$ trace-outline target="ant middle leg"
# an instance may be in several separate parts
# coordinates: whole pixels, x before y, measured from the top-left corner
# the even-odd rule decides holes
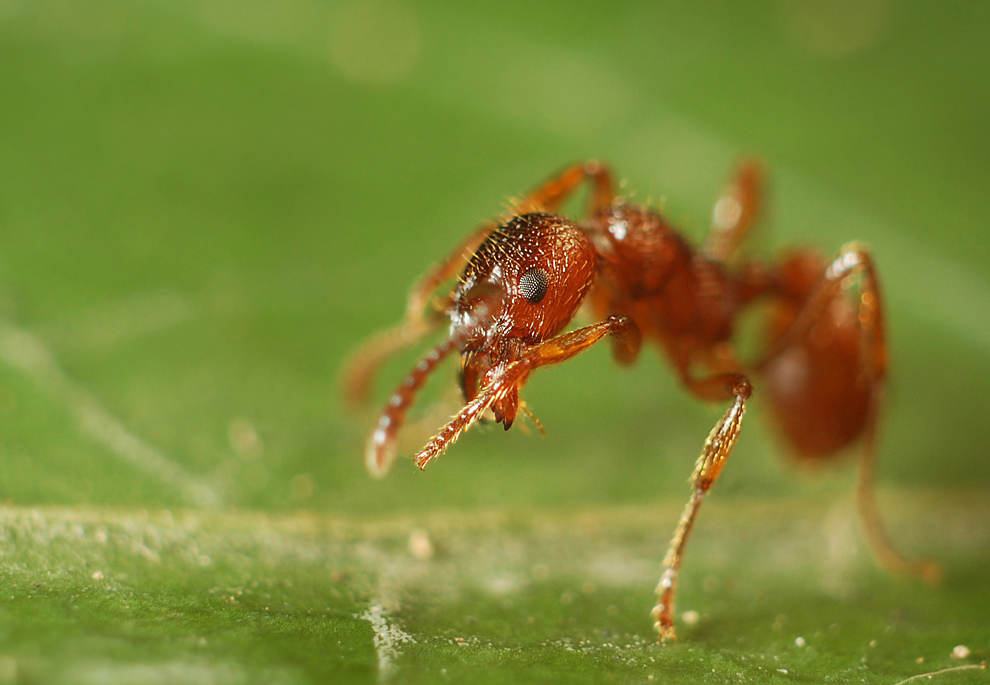
[[[715,204],[712,216],[712,225],[703,245],[702,251],[705,256],[714,261],[726,263],[734,259],[740,247],[750,234],[754,223],[760,211],[764,192],[764,170],[756,160],[746,160],[736,169],[733,180],[725,189]]]
[[[745,405],[752,392],[752,387],[747,377],[737,373],[724,373],[701,379],[690,379],[683,368],[682,379],[691,391],[700,398],[712,400],[732,400],[732,404],[712,430],[705,442],[691,478],[692,494],[682,514],[663,562],[665,568],[657,587],[658,601],[652,612],[660,641],[676,640],[674,624],[674,606],[677,580],[685,549],[702,502],[722,471],[732,451],[738,437],[745,411]]]

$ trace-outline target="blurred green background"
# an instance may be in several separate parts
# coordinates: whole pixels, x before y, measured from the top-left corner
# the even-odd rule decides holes
[[[880,492],[912,509],[927,496],[974,503],[980,521],[990,470],[985,426],[990,365],[990,249],[984,212],[990,180],[990,3],[808,0],[744,3],[501,3],[496,7],[388,0],[255,2],[0,0],[0,496],[15,513],[39,505],[64,505],[79,511],[217,507],[222,511],[311,512],[355,521],[446,512],[459,519],[482,511],[593,512],[621,506],[681,506],[695,455],[722,408],[700,405],[677,387],[668,369],[649,351],[633,371],[616,368],[604,346],[532,380],[525,395],[549,436],[474,429],[424,475],[402,460],[384,482],[367,477],[360,456],[378,405],[418,356],[413,351],[386,367],[367,413],[346,412],[336,390],[345,356],[366,336],[399,320],[410,283],[479,223],[568,162],[597,157],[610,163],[636,198],[659,205],[695,240],[705,233],[712,203],[735,161],[750,153],[764,158],[772,175],[767,214],[753,245],[762,254],[792,243],[812,243],[832,252],[851,239],[865,240],[875,252],[887,298],[893,374],[882,442]],[[757,404],[714,498],[743,508],[778,495],[848,500],[852,469],[805,476],[789,467]],[[435,412],[408,436],[407,454],[439,424]],[[435,397],[454,379],[450,366],[435,378]],[[659,518],[657,539],[667,536],[677,514]]]

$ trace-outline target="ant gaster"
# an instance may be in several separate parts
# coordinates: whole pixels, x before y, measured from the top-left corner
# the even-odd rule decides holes
[[[387,401],[366,449],[366,465],[373,475],[384,476],[395,458],[398,431],[419,389],[441,360],[455,350],[460,356],[460,383],[465,405],[413,458],[423,469],[488,412],[508,430],[521,410],[528,413],[519,393],[534,370],[568,360],[609,335],[615,360],[624,365],[636,361],[643,338],[659,345],[684,388],[700,399],[729,405],[708,436],[694,469],[691,496],[677,526],[665,558],[653,615],[661,640],[674,639],[674,600],[679,567],[700,505],[721,472],[738,438],[748,400],[756,385],[793,453],[805,459],[828,459],[847,446],[861,441],[857,497],[865,532],[879,563],[893,571],[934,578],[937,565],[903,556],[889,542],[875,504],[873,478],[877,428],[888,364],[882,298],[873,259],[864,246],[850,242],[830,262],[811,249],[790,250],[773,262],[738,259],[737,254],[759,211],[764,174],[757,162],[744,162],[715,206],[713,226],[700,250],[690,245],[658,211],[616,197],[609,168],[593,161],[571,166],[516,203],[512,215],[481,227],[417,283],[410,295],[404,322],[367,341],[352,358],[344,376],[345,392],[354,403],[366,399],[376,371],[385,359],[449,322],[449,335],[419,362]],[[768,308],[760,357],[747,362],[737,357],[732,338],[740,314],[759,301]],[[583,220],[575,222],[558,214],[562,205],[584,183],[590,183],[589,207]],[[584,303],[599,323],[564,332]],[[453,291],[430,308],[435,292],[461,271]]]

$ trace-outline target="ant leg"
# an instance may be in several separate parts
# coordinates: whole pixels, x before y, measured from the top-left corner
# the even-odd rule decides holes
[[[880,390],[876,388],[871,399],[868,417],[857,477],[856,493],[860,517],[868,542],[879,565],[893,574],[915,576],[931,583],[937,582],[942,576],[941,566],[936,562],[926,559],[910,557],[899,551],[894,545],[884,525],[876,497],[875,473],[877,428],[882,396]]]
[[[857,241],[844,246],[826,269],[816,285],[812,288],[796,318],[788,329],[772,346],[770,350],[758,364],[756,368],[762,368],[788,348],[802,341],[822,318],[837,296],[852,286],[851,279],[856,276],[861,276],[858,319],[863,336],[866,374],[872,386],[878,390],[886,375],[887,357],[882,300],[875,268],[872,258],[867,249]]]
[[[866,538],[879,565],[896,575],[914,575],[929,581],[935,581],[941,574],[940,566],[931,561],[909,557],[897,550],[886,531],[876,500],[875,487],[875,469],[878,426],[887,369],[887,353],[882,299],[874,263],[867,249],[858,243],[850,243],[844,247],[827,268],[792,325],[778,341],[758,368],[765,366],[792,345],[798,344],[808,336],[816,323],[822,319],[836,297],[854,285],[853,279],[859,275],[859,296],[857,300],[857,322],[861,334],[863,372],[869,393],[857,481],[857,503]]]
[[[402,350],[411,347],[437,328],[442,321],[442,316],[427,317],[421,315],[406,318],[401,324],[381,331],[366,340],[355,350],[351,353],[345,364],[341,380],[342,393],[348,405],[355,407],[365,405],[371,393],[371,387],[379,369],[385,361]]]
[[[600,341],[606,335],[613,336],[616,357],[632,361],[637,356],[641,341],[641,333],[639,327],[627,316],[613,315],[604,321],[563,334],[530,348],[525,354],[526,358],[532,359],[535,367],[552,365],[566,361]]]
[[[367,445],[365,453],[365,463],[369,472],[376,477],[383,477],[391,467],[396,455],[398,434],[404,422],[406,413],[424,383],[437,366],[455,347],[454,342],[448,339],[433,348],[412,370],[392,394],[381,412],[375,429]]]
[[[468,256],[474,253],[502,220],[484,223],[415,283],[409,295],[402,323],[377,334],[358,347],[345,364],[341,384],[346,401],[353,406],[365,404],[370,394],[372,383],[381,365],[396,353],[415,344],[438,327],[444,318],[438,315],[449,306],[449,298],[444,298],[431,312],[429,305],[437,289],[445,282],[455,277],[462,269]],[[606,166],[595,160],[572,165],[531,192],[514,204],[514,212],[555,211],[586,180],[591,182],[592,187],[588,210],[592,212],[607,206],[614,200],[611,174]]]
[[[615,199],[612,176],[607,166],[595,160],[590,160],[583,163],[574,164],[568,167],[522,199],[512,204],[518,214],[539,211],[556,212],[567,198],[574,193],[580,184],[585,181],[591,181],[591,191],[588,210],[589,214],[609,206]]]
[[[472,426],[494,403],[522,385],[532,370],[532,364],[525,360],[518,360],[505,366],[500,374],[490,383],[482,387],[472,400],[465,405],[420,451],[414,458],[414,462],[421,469],[423,469],[435,458],[441,454],[458,439],[460,435]]]
[[[535,368],[556,364],[567,360],[589,348],[608,334],[621,341],[624,349],[631,350],[638,347],[641,336],[639,329],[631,319],[623,316],[610,316],[606,321],[579,329],[556,337],[538,344],[524,351],[520,359],[507,364],[499,370],[492,380],[484,383],[473,399],[464,406],[422,449],[413,459],[422,470],[451,445],[493,405],[504,401],[512,392],[517,394]]]
[[[763,193],[764,171],[760,164],[753,160],[749,160],[738,166],[733,180],[716,202],[713,212],[712,225],[703,245],[703,253],[711,260],[723,263],[731,261],[742,243],[750,234],[755,218],[759,212]]]
[[[693,487],[693,492],[682,514],[663,562],[665,568],[657,587],[658,601],[652,612],[661,641],[675,640],[676,636],[673,619],[677,579],[684,552],[700,507],[704,498],[717,479],[730,455],[738,437],[745,410],[745,403],[753,391],[749,380],[741,374],[726,373],[699,380],[685,379],[692,392],[705,399],[718,400],[732,399],[733,403],[712,430],[705,442],[690,480]]]

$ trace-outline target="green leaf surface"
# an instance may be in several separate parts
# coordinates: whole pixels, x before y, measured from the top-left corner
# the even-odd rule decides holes
[[[990,4],[906,2],[617,3],[458,5],[381,0],[262,2],[258,1],[0,0],[0,682],[836,682],[895,683],[929,672],[934,683],[985,682],[990,636],[990,460],[985,435],[990,359],[990,248],[984,224],[990,153]],[[596,157],[609,162],[634,198],[657,205],[695,241],[704,234],[714,198],[737,158],[759,154],[772,172],[767,215],[752,243],[756,255],[807,242],[831,253],[853,238],[871,245],[887,300],[892,370],[879,467],[880,505],[899,547],[940,561],[946,573],[937,587],[889,577],[873,568],[852,512],[850,459],[832,468],[791,468],[756,393],[738,448],[702,512],[682,573],[677,645],[655,646],[649,612],[664,550],[685,499],[693,459],[722,408],[692,401],[651,350],[632,371],[616,368],[603,347],[531,380],[525,397],[549,435],[477,428],[422,475],[404,460],[382,482],[368,478],[360,458],[375,412],[347,412],[336,389],[347,355],[363,338],[399,320],[410,283],[481,221],[569,162]],[[415,450],[457,407],[450,367],[438,372],[406,431],[405,453]],[[374,391],[380,403],[417,358],[412,350],[386,366]]]

